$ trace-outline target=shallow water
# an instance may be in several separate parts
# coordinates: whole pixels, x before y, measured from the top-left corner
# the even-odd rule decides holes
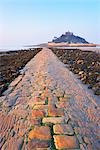
[[[0,47],[0,52],[13,51],[22,50],[26,50],[34,48],[39,48],[39,46],[14,46],[10,47],[2,47],[4,48]]]
[[[58,49],[79,49],[83,50],[94,51],[98,53],[100,53],[100,47],[55,47]]]
[[[0,47],[0,52],[8,51],[12,51],[23,50],[35,48],[39,48],[41,47],[37,45],[34,45],[30,46],[14,46],[4,47]],[[78,49],[92,51],[97,51],[95,52],[100,53],[100,46],[96,46],[98,47],[56,47],[54,48],[65,49]]]

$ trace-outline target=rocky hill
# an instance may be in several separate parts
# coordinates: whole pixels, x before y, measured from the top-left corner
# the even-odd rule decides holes
[[[73,43],[84,43],[88,44],[90,42],[88,42],[83,38],[75,35],[71,32],[67,31],[69,32],[65,32],[67,33],[61,35],[61,36],[57,38],[58,37],[53,37],[55,38],[51,41],[56,43],[67,42],[68,44]]]

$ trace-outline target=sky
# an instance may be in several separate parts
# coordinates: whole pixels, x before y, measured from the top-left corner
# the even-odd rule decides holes
[[[47,42],[52,40],[54,36],[58,37],[62,34],[69,30],[75,34],[84,38],[89,42],[94,43],[100,43],[100,0],[0,0],[0,48],[26,45],[30,45],[37,44]]]

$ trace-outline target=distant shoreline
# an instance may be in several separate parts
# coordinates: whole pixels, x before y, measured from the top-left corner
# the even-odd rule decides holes
[[[60,43],[48,42],[48,44],[46,45],[53,47],[58,47],[56,46],[63,47],[63,46],[70,47],[96,47],[98,45],[96,44],[90,44],[92,43],[86,44],[88,43],[85,44],[81,43],[83,44],[77,43],[73,43],[69,44],[65,42]]]
[[[74,44],[60,43],[54,43],[48,42],[50,43],[45,43],[39,44],[35,45],[37,44],[33,45],[27,45],[21,46],[17,47],[19,46],[11,47],[0,48],[0,54],[4,52],[16,51],[25,50],[34,50],[36,48],[41,48],[45,47],[52,48],[53,47],[63,49],[61,48],[66,49],[66,48],[71,49],[71,48],[74,49],[72,48],[77,49],[81,49],[85,50],[83,49],[87,50],[85,49],[94,51],[97,50],[95,51],[100,51],[100,44]],[[92,50],[93,49],[95,50]]]

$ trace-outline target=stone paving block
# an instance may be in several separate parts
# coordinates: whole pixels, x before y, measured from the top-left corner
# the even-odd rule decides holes
[[[74,132],[71,126],[67,124],[57,124],[53,126],[54,133],[56,134],[60,134],[73,135],[74,133]]]
[[[48,141],[40,140],[42,141],[38,140],[32,139],[34,140],[29,141],[27,145],[27,150],[51,150],[49,149],[50,143]]]
[[[37,97],[33,98],[33,100],[35,105],[40,105],[38,104],[42,105],[45,104],[45,99],[41,99],[40,97]]]
[[[36,110],[32,110],[32,117],[35,118],[43,118],[45,115],[45,111],[41,110],[37,110],[36,108]]]
[[[67,100],[67,98],[61,97],[59,99],[60,102],[66,102]]]
[[[55,124],[60,123],[64,123],[64,117],[46,117],[44,118],[43,118],[42,122],[45,123],[50,123]]]
[[[49,105],[48,110],[48,116],[56,117],[57,116],[64,116],[64,111],[61,109],[57,108],[56,109],[54,105]]]
[[[57,108],[67,108],[68,106],[67,102],[63,101],[64,102],[57,102],[56,105]]]
[[[51,138],[50,128],[47,126],[39,126],[41,127],[36,127],[32,130],[29,132],[29,139],[37,139],[46,140],[50,140]]]
[[[43,110],[48,109],[48,105],[36,105],[32,108],[35,109],[42,109]]]
[[[35,101],[35,105],[45,105],[45,101],[41,100],[39,101]]]
[[[52,103],[55,104],[58,100],[58,98],[54,95],[52,93],[52,95],[48,97],[48,104]]]
[[[42,100],[43,99],[48,98],[46,97],[47,95],[45,93],[45,89],[41,95]]]
[[[54,138],[55,145],[57,149],[78,149],[79,147],[78,141],[77,140],[75,136],[59,135],[55,135],[53,136]]]
[[[64,98],[67,98],[65,99],[70,100],[73,96],[70,94],[64,94]]]
[[[44,97],[46,97],[46,98],[49,97],[49,95],[51,95],[51,90],[48,89],[46,88],[44,92]],[[47,83],[46,83],[47,84]],[[47,86],[47,85],[46,86]],[[43,95],[42,96],[43,96]]]
[[[36,125],[40,125],[41,123],[41,118],[34,118],[31,116],[30,116],[27,118],[29,123],[31,126]]]

